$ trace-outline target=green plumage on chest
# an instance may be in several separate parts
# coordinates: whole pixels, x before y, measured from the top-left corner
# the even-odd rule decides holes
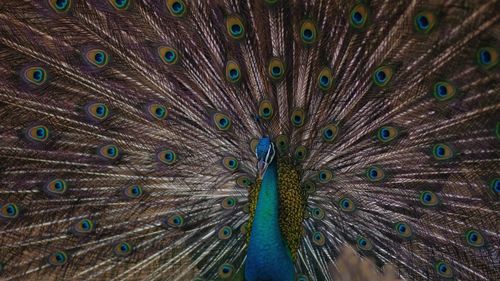
[[[303,232],[302,222],[304,218],[306,203],[306,197],[305,192],[300,184],[300,172],[292,163],[288,157],[278,159],[278,180],[279,202],[279,218],[281,234],[289,249],[294,261],[296,258]],[[248,242],[250,238],[252,224],[254,219],[258,197],[262,180],[258,178],[249,190],[249,218],[247,226],[246,236]]]

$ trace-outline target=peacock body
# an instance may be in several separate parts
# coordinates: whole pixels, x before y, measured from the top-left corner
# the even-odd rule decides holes
[[[500,6],[497,0],[426,1],[352,0],[261,0],[249,1],[227,0],[194,1],[180,0],[64,0],[22,1],[6,0],[0,6],[0,280],[342,280],[353,263],[335,262],[345,244],[359,255],[379,267],[392,263],[402,280],[500,280],[499,177],[500,106],[498,65]]]

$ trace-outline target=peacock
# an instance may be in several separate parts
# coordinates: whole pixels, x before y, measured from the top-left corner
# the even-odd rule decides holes
[[[0,4],[0,280],[172,280],[295,281],[352,280],[344,274],[372,268],[374,276],[387,267],[398,280],[500,280],[500,97],[499,93],[500,3],[495,0],[29,0],[4,0]]]

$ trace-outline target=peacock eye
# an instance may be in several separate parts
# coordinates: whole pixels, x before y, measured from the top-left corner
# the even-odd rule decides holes
[[[61,266],[67,263],[68,259],[68,255],[63,251],[56,251],[49,256],[48,259],[49,264],[53,265],[54,266]]]
[[[62,195],[65,193],[66,193],[68,187],[66,181],[61,179],[53,179],[46,184],[44,188],[44,191],[50,195]]]
[[[185,221],[183,216],[179,214],[174,214],[170,216],[169,216],[164,223],[164,225],[168,226],[176,228],[180,228],[180,227],[184,226]]]
[[[400,238],[411,239],[413,234],[412,229],[409,224],[408,224],[404,222],[397,222],[394,226],[394,228],[398,236],[402,237]]]
[[[285,71],[285,66],[281,59],[277,58],[272,58],[269,63],[268,68],[268,74],[272,80],[277,81],[283,78]]]
[[[388,66],[379,66],[375,71],[373,75],[373,79],[375,84],[380,87],[384,87],[388,85],[388,84],[392,79],[394,73],[394,69],[392,67]]]
[[[38,125],[28,128],[27,133],[28,138],[33,141],[38,142],[43,142],[47,140],[49,136],[49,129],[45,126],[41,125]]]
[[[172,165],[173,164],[177,161],[177,157],[176,153],[172,150],[167,148],[164,148],[160,150],[156,155],[157,160],[164,164],[168,165]]]
[[[70,9],[72,2],[72,0],[49,0],[48,2],[50,7],[57,13],[61,13],[59,14],[65,13]]]
[[[128,186],[124,189],[123,188],[123,193],[127,199],[133,199],[140,198],[143,194],[143,190],[141,185],[138,185],[137,184]]]
[[[120,257],[124,257],[130,255],[132,251],[132,246],[127,242],[121,242],[114,245],[113,250],[114,254]]]
[[[494,67],[498,64],[498,53],[496,49],[492,47],[483,47],[478,49],[476,53],[477,62],[481,68],[485,69],[486,70],[492,69]]]
[[[117,146],[110,144],[111,145],[106,145],[102,146],[99,150],[99,155],[106,159],[112,160],[117,159],[117,158],[119,155],[119,151]]]
[[[243,38],[245,31],[242,21],[238,16],[231,16],[226,19],[226,28],[228,33],[230,37],[237,40]]]
[[[184,1],[182,0],[167,0],[167,7],[171,15],[175,17],[181,17],[185,14],[187,9]]]
[[[376,182],[383,180],[385,176],[385,172],[383,171],[381,167],[377,166],[370,166],[366,171],[366,175],[369,181]]]
[[[419,196],[420,201],[424,206],[429,207],[435,206],[439,204],[439,200],[437,196],[434,192],[430,191],[424,191],[420,193],[420,198]]]
[[[378,139],[383,143],[388,143],[393,140],[397,137],[399,133],[397,128],[390,126],[384,126],[380,128],[379,127],[377,134]]]
[[[85,60],[93,66],[98,67],[96,68],[101,68],[107,65],[109,60],[109,58],[108,54],[104,50],[98,49],[92,49],[88,51],[87,51],[85,55]]]
[[[341,198],[339,202],[339,205],[342,211],[347,212],[353,212],[355,209],[356,208],[354,203],[350,198],[344,197],[345,198]]]
[[[32,66],[34,67],[29,67],[24,70],[22,76],[24,80],[37,86],[39,86],[45,83],[47,79],[47,73],[45,69],[41,67],[37,66]]]
[[[232,197],[228,197],[224,199],[223,200],[221,204],[224,209],[231,209],[235,207],[237,202],[236,198]]]
[[[453,277],[453,273],[450,265],[444,261],[438,261],[434,266],[437,273],[439,275],[445,278],[449,278]]]
[[[13,219],[18,217],[19,215],[19,209],[17,205],[13,203],[8,203],[2,206],[1,207],[0,212],[0,216],[7,219]]]
[[[109,115],[109,110],[106,104],[102,103],[91,103],[93,104],[89,104],[86,108],[87,115],[93,119],[98,121],[102,121],[106,119]]]
[[[233,276],[234,270],[234,266],[228,263],[224,263],[219,267],[218,272],[219,277],[220,277],[224,280],[229,279]]]
[[[158,54],[163,62],[168,65],[173,65],[177,63],[179,58],[178,52],[174,48],[163,46],[158,48]]]
[[[230,129],[232,124],[231,119],[226,115],[222,113],[215,113],[213,116],[213,120],[217,128],[222,131],[226,131]]]
[[[130,5],[131,0],[109,0],[109,1],[113,8],[119,11],[123,11],[128,9]]]
[[[226,72],[226,80],[232,83],[236,83],[240,81],[241,77],[241,73],[240,68],[237,62],[233,60],[230,60],[226,65],[225,74]]]
[[[474,229],[470,229],[472,230],[468,230],[465,234],[465,237],[468,244],[469,245],[473,247],[479,248],[485,245],[485,240],[482,234],[478,231]]]
[[[323,246],[326,242],[326,241],[325,237],[323,233],[319,231],[317,231],[312,234],[312,239],[313,243],[317,245],[318,246]]]
[[[429,11],[422,11],[415,16],[414,21],[414,25],[417,32],[426,33],[428,33],[433,29],[437,22],[437,18],[435,14]]]
[[[226,240],[230,238],[232,236],[233,230],[230,226],[223,226],[218,232],[218,238],[221,240]]]
[[[454,155],[454,153],[450,146],[446,144],[440,143],[435,145],[434,145],[432,149],[432,153],[435,159],[438,160],[447,160],[453,157]]]
[[[368,20],[369,11],[368,7],[364,4],[356,4],[351,10],[349,20],[350,26],[357,29],[361,29],[365,27]]]
[[[371,240],[367,239],[369,238],[363,237],[362,236],[357,238],[357,248],[364,251],[369,251],[373,249],[373,245],[371,241]]]
[[[300,31],[300,35],[301,39],[304,44],[312,44],[316,42],[317,38],[317,31],[316,26],[312,21],[308,20],[307,20],[302,23]]]
[[[306,115],[303,109],[299,108],[295,108],[291,115],[291,122],[293,126],[298,128],[303,126],[305,122]]]

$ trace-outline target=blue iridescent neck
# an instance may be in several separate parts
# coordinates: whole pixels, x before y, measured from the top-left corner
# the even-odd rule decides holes
[[[247,254],[247,258],[245,268],[245,277],[246,281],[268,280],[271,281],[293,281],[295,277],[293,263],[288,249],[283,241],[279,225],[279,203],[278,184],[277,161],[275,157],[268,167],[263,177],[258,197],[257,203]]]

